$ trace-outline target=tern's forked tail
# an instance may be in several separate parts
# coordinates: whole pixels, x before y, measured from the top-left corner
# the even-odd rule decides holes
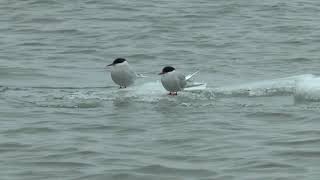
[[[206,83],[192,82],[191,79],[192,77],[199,73],[199,70],[195,72],[186,76],[185,79],[187,82],[185,89],[186,88],[187,88],[191,90],[191,89],[195,89],[200,88],[200,89],[202,88],[206,88],[207,83],[206,85]]]
[[[199,70],[195,72],[186,76],[185,79],[187,81],[189,81],[192,77],[198,73],[199,73]]]

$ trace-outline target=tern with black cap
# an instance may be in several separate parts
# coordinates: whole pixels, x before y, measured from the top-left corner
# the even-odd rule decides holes
[[[181,73],[176,71],[174,67],[170,66],[167,66],[163,68],[161,73],[158,74],[162,76],[161,78],[161,82],[164,88],[168,91],[169,91],[169,95],[177,95],[178,90],[179,91],[182,91],[187,85],[188,80],[190,80],[194,75],[198,73],[198,71],[194,73],[187,76],[185,76]]]
[[[115,83],[121,87],[119,88],[125,88],[133,84],[135,84],[134,83],[138,76],[137,75],[131,68],[129,64],[126,59],[122,58],[117,58],[112,63],[108,65],[106,65],[111,67],[111,77],[114,82]]]

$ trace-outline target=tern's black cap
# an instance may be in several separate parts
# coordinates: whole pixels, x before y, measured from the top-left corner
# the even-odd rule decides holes
[[[171,72],[175,70],[176,69],[170,66],[167,66],[162,69],[162,73],[166,73]]]
[[[112,62],[114,63],[107,65],[110,66],[115,65],[121,63],[122,63],[127,60],[124,58],[117,58]]]
[[[118,58],[114,60],[113,63],[114,64],[118,64],[123,62],[127,60],[123,58]]]

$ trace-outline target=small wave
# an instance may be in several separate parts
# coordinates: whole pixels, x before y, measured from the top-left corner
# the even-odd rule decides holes
[[[30,1],[29,5],[30,4],[31,5],[58,5],[59,3],[59,1],[51,0],[33,0],[35,1]]]
[[[86,34],[81,31],[77,29],[56,29],[44,30],[40,29],[26,28],[20,28],[18,29],[14,29],[15,32],[24,33],[31,33],[48,34],[54,34],[71,35],[84,35]]]
[[[81,109],[96,108],[101,106],[101,103],[99,102],[67,102],[61,101],[63,102],[51,102],[51,104],[49,104],[46,102],[30,102],[33,104],[39,107],[52,108],[79,108]]]
[[[59,19],[51,17],[36,17],[38,18],[33,18],[29,20],[23,21],[26,23],[39,23],[43,24],[56,23],[60,23],[64,21],[61,19]]]
[[[56,87],[46,86],[32,86],[34,87],[30,87],[28,88],[39,89],[62,89],[60,90],[67,89],[103,89],[112,88],[112,86],[103,86],[87,87],[83,87],[67,86]]]
[[[103,153],[95,151],[87,150],[83,151],[75,150],[76,151],[69,152],[65,151],[57,152],[50,154],[42,156],[41,159],[43,161],[50,161],[60,159],[62,160],[67,158],[74,157],[95,157],[103,155]]]
[[[287,151],[273,152],[277,155],[281,157],[282,155],[282,157],[289,156],[296,158],[300,157],[302,158],[306,158],[319,159],[320,155],[320,151],[314,150],[285,150]]]
[[[34,166],[42,166],[49,167],[60,168],[83,167],[90,167],[95,165],[93,165],[88,163],[72,162],[65,162],[67,161],[63,162],[49,161],[42,161],[44,162],[38,161],[40,162],[34,162],[22,163],[22,164]]]
[[[129,56],[128,57],[128,58],[133,59],[141,59],[139,60],[143,59],[147,59],[151,60],[152,59],[156,59],[156,56],[145,54],[134,54]]]
[[[94,180],[99,180],[103,179],[110,180],[108,179],[115,180],[149,180],[153,179],[162,180],[168,180],[168,177],[169,176],[164,175],[164,177],[151,175],[142,174],[131,172],[126,172],[126,170],[122,170],[121,172],[116,172],[118,171],[114,170],[113,171],[106,174],[98,174],[86,175],[76,179],[79,180],[77,179],[84,180],[89,180],[87,179]],[[181,180],[176,178],[178,177],[169,177],[170,179]]]
[[[320,130],[313,130],[310,129],[306,130],[302,130],[291,133],[296,136],[305,135],[312,137],[312,136],[316,136],[316,137],[320,136]]]
[[[201,156],[184,155],[183,155],[164,155],[159,157],[162,159],[167,160],[185,161],[193,161],[193,162],[198,160],[202,158]],[[203,159],[208,160],[208,158],[206,157]]]
[[[320,101],[320,78],[318,77],[311,77],[303,79],[297,81],[297,87],[294,95],[295,99],[296,102],[311,101]]]
[[[118,126],[111,126],[110,124],[110,126],[95,124],[97,125],[87,125],[84,127],[76,127],[72,128],[72,130],[84,132],[92,131],[103,130],[101,131],[112,130],[116,130],[122,128]]]
[[[197,177],[208,177],[213,176],[217,174],[216,172],[207,170],[205,169],[190,169],[178,168],[168,167],[160,165],[150,165],[134,170],[137,172],[139,172],[149,174],[158,174],[175,175],[179,175]]]
[[[88,125],[85,127],[76,127],[71,129],[76,131],[83,132],[87,132],[108,131],[112,131],[116,133],[136,133],[145,132],[146,130],[141,128],[127,127],[123,126],[101,125],[98,124],[94,125]]]
[[[48,30],[43,32],[49,32],[63,34],[81,34],[83,33],[79,30],[75,29],[58,29],[54,30]]]
[[[297,58],[293,58],[283,60],[285,61],[292,62],[307,62],[312,61],[312,59],[301,57]]]
[[[294,115],[289,113],[275,112],[257,112],[249,114],[248,113],[247,117],[251,117],[262,118],[267,117],[271,118],[276,117],[277,119],[281,118],[279,119],[290,119],[294,118]]]
[[[0,86],[0,92],[4,92],[10,88],[4,86]]]
[[[318,144],[320,143],[320,139],[318,138],[311,138],[313,139],[307,138],[309,139],[293,140],[280,141],[272,142],[268,143],[268,145],[275,145],[292,146],[302,145],[304,146],[309,144],[311,145]]]
[[[31,134],[46,133],[50,133],[58,131],[56,130],[51,128],[43,127],[24,127],[26,128],[22,128],[7,130],[0,133],[3,134],[9,135],[13,134]]]
[[[285,163],[273,162],[266,162],[264,163],[256,164],[254,167],[254,168],[259,169],[272,169],[287,168],[295,168],[295,166]]]
[[[98,51],[94,49],[71,49],[69,50],[64,50],[59,52],[59,54],[80,54],[78,53],[84,54],[88,54],[95,53]]]
[[[295,172],[304,172],[307,170],[303,167],[297,166],[296,165],[292,165],[292,163],[288,163],[284,161],[276,161],[270,160],[272,161],[267,160],[260,159],[256,160],[253,160],[240,165],[237,165],[239,166],[226,171],[229,172],[233,173],[236,172],[244,172],[242,171],[249,172],[247,171],[254,172],[272,172],[280,170],[289,170]]]
[[[0,146],[0,151],[1,153],[8,152],[23,150],[27,149],[25,148],[30,148],[33,146],[31,145],[18,143],[16,142],[9,142],[5,143],[1,143]]]
[[[311,74],[304,74],[306,75],[290,76],[292,77],[281,78],[270,80],[261,81],[257,82],[240,85],[217,88],[213,89],[214,93],[218,96],[249,96],[253,97],[270,96],[274,96],[291,95],[295,92],[296,88],[296,83],[297,81],[315,77]]]
[[[31,47],[38,46],[45,46],[49,45],[44,43],[38,42],[24,42],[16,45],[21,46],[33,46]]]
[[[167,145],[174,145],[187,144],[191,142],[197,141],[199,139],[195,138],[181,138],[179,139],[163,139],[157,140],[157,143]]]

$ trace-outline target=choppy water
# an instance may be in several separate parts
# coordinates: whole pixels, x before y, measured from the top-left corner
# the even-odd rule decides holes
[[[0,6],[0,179],[145,179],[201,180],[218,179],[320,179],[320,123],[319,118],[320,100],[319,54],[320,3],[314,0],[284,2],[279,0],[265,1],[205,0],[149,1],[97,0],[75,1],[41,0],[1,0]],[[168,63],[186,74],[200,69],[201,73],[194,80],[208,83],[207,89],[182,92],[176,97],[167,96],[160,83],[157,74]],[[149,76],[138,81],[134,87],[123,90],[114,85],[104,67],[116,57],[125,57],[137,71]]]

